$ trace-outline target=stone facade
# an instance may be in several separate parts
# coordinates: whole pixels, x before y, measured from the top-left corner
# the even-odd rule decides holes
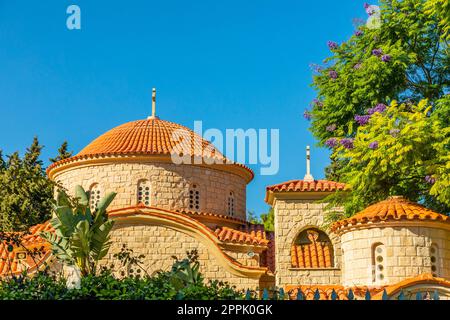
[[[123,244],[126,244],[128,248],[133,250],[136,255],[144,254],[143,266],[147,273],[151,275],[158,271],[169,271],[174,261],[172,255],[181,259],[186,257],[186,252],[196,249],[199,255],[200,270],[206,279],[225,281],[239,289],[255,288],[259,286],[259,279],[244,277],[240,277],[226,270],[217,260],[205,244],[189,235],[165,226],[160,226],[141,223],[117,223],[112,232],[112,240],[113,244],[107,256],[102,262],[102,264],[119,266],[119,261],[113,257],[115,253],[119,252]],[[258,265],[257,261],[247,260],[246,265]],[[118,274],[122,271],[130,271],[118,269]],[[138,270],[132,270],[135,275]],[[241,256],[241,260],[245,257]]]
[[[99,164],[69,168],[56,174],[54,180],[62,184],[71,193],[76,185],[82,185],[87,191],[97,183],[103,195],[113,191],[118,194],[109,209],[117,209],[136,205],[138,201],[138,183],[147,179],[151,185],[150,206],[171,210],[186,210],[212,212],[228,216],[228,198],[231,191],[234,195],[234,218],[246,219],[246,181],[241,177],[235,174],[195,165],[177,165],[170,163],[159,163],[155,162],[143,163],[128,162]],[[200,194],[200,202],[199,209],[190,208],[189,190],[196,183]]]
[[[308,285],[321,285],[340,284],[341,280],[341,259],[340,240],[338,236],[329,232],[324,226],[325,208],[326,204],[322,203],[318,203],[314,200],[282,199],[277,199],[274,204],[275,220],[275,253],[276,275],[276,285],[281,286],[301,284]],[[312,269],[314,268],[292,268],[291,261],[291,247],[299,234],[303,231],[310,228],[316,228],[325,232],[329,237],[333,246],[334,266],[331,268]]]
[[[405,225],[400,227],[386,227],[382,228],[376,227],[365,229],[351,230],[341,235],[341,241],[344,260],[343,266],[342,281],[344,286],[374,286],[394,284],[411,277],[424,273],[430,273],[442,278],[450,278],[450,232],[429,227],[409,226]],[[376,261],[378,255],[374,249],[380,244],[384,246],[381,255],[383,261]],[[373,271],[378,265],[382,265],[382,272],[376,270],[377,274],[383,274],[382,279],[373,276]],[[436,249],[436,253],[431,250],[432,244]]]

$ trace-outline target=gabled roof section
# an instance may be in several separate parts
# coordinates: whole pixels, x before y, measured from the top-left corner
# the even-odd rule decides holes
[[[329,193],[337,191],[342,191],[346,189],[346,184],[327,180],[315,180],[311,181],[299,180],[291,180],[278,184],[266,187],[266,191],[265,202],[272,205],[274,198],[274,194],[285,193]]]
[[[417,203],[408,200],[400,196],[392,196],[385,200],[374,204],[361,211],[361,212],[349,218],[338,221],[333,224],[331,230],[342,232],[349,228],[367,227],[369,225],[377,226],[389,222],[421,222],[432,223],[432,222],[448,224],[450,228],[450,217],[433,211]]]

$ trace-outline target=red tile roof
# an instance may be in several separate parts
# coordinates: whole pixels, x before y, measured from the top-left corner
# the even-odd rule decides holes
[[[54,168],[63,164],[83,159],[111,156],[144,155],[164,155],[181,154],[192,157],[218,159],[227,164],[232,164],[243,168],[253,176],[253,171],[245,165],[234,163],[227,159],[209,142],[190,129],[178,124],[156,118],[151,118],[144,120],[139,120],[126,123],[112,129],[95,139],[75,156],[70,158],[59,161],[49,166],[46,173],[48,173]]]
[[[38,235],[43,231],[53,231],[53,229],[49,222],[37,225],[30,228],[28,233],[18,238],[20,242],[19,243],[9,242],[10,243],[4,242],[0,243],[0,277],[15,274],[19,274],[25,270],[32,272],[39,268],[51,255],[51,249],[49,244],[42,238]],[[19,232],[14,234],[20,236]],[[13,233],[10,234],[12,237]]]
[[[316,180],[312,181],[296,180],[290,180],[282,183],[266,187],[266,194],[265,201],[268,202],[269,197],[269,193],[278,192],[332,192],[345,189],[346,185],[343,183],[325,180]]]
[[[424,273],[415,277],[409,278],[395,284],[385,287],[386,293],[389,296],[395,295],[397,293],[401,290],[415,285],[422,284],[432,284],[445,287],[450,288],[450,281],[446,279],[442,278],[433,277],[433,275],[428,273]],[[384,292],[380,292],[372,297],[373,300],[381,300]]]
[[[332,268],[332,249],[330,244],[325,242],[315,242],[310,244],[292,245],[291,250],[291,263],[292,267],[297,268]]]
[[[177,209],[174,211],[184,214],[194,217],[204,217],[217,218],[225,220],[232,222],[234,222],[237,224],[245,225],[249,223],[245,220],[234,217],[229,216],[210,212],[195,211],[183,209]]]
[[[216,228],[215,233],[220,241],[225,242],[244,244],[261,245],[266,246],[269,241],[266,237],[263,227],[262,228],[255,226],[248,225],[246,231],[237,230],[227,227],[220,227]]]
[[[332,300],[332,294],[334,289],[337,296],[337,300],[348,300],[348,296],[350,289],[351,289],[356,299],[364,299],[367,289],[372,296],[377,294],[383,290],[383,287],[377,288],[359,287],[345,288],[340,285],[290,285],[286,287],[286,291],[291,299],[295,300],[297,296],[298,290],[300,289],[304,296],[304,300],[313,300],[317,290],[321,298],[318,300]]]
[[[353,227],[360,225],[364,225],[368,223],[372,223],[376,224],[380,222],[395,221],[420,221],[435,222],[450,223],[450,218],[449,216],[437,213],[418,204],[410,201],[402,197],[391,197],[386,200],[379,202],[368,207],[359,213],[349,218],[338,221],[333,224],[331,230],[335,231],[343,229],[350,226]]]

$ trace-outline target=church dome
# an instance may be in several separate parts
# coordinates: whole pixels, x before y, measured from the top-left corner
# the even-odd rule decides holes
[[[216,149],[213,144],[203,138],[192,130],[184,126],[171,122],[159,119],[158,117],[149,117],[148,119],[132,121],[118,126],[101,135],[95,139],[79,152],[76,156],[56,162],[49,166],[46,173],[52,178],[53,174],[57,168],[63,168],[68,164],[75,165],[86,160],[100,159],[123,158],[140,156],[147,157],[158,156],[168,158],[174,154],[192,159],[194,165],[200,162],[193,160],[195,159],[206,160],[199,163],[210,163],[212,159],[216,160],[212,166],[228,171],[232,171],[246,177],[247,182],[251,181],[254,175],[251,169],[244,165],[233,162],[229,160]]]
[[[77,156],[116,155],[148,154],[149,155],[170,155],[174,153],[178,154],[183,151],[189,151],[189,156],[202,156],[202,151],[206,148],[211,148],[213,157],[221,160],[226,158],[210,143],[188,128],[178,124],[156,118],[150,118],[145,120],[139,120],[126,123],[116,127],[99,136],[79,152]]]

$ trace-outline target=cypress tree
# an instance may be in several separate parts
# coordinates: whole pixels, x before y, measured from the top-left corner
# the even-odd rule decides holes
[[[65,140],[58,150],[58,154],[57,157],[48,159],[53,163],[69,158],[73,155],[73,152],[71,150],[69,153],[68,148],[68,142],[66,141]]]

